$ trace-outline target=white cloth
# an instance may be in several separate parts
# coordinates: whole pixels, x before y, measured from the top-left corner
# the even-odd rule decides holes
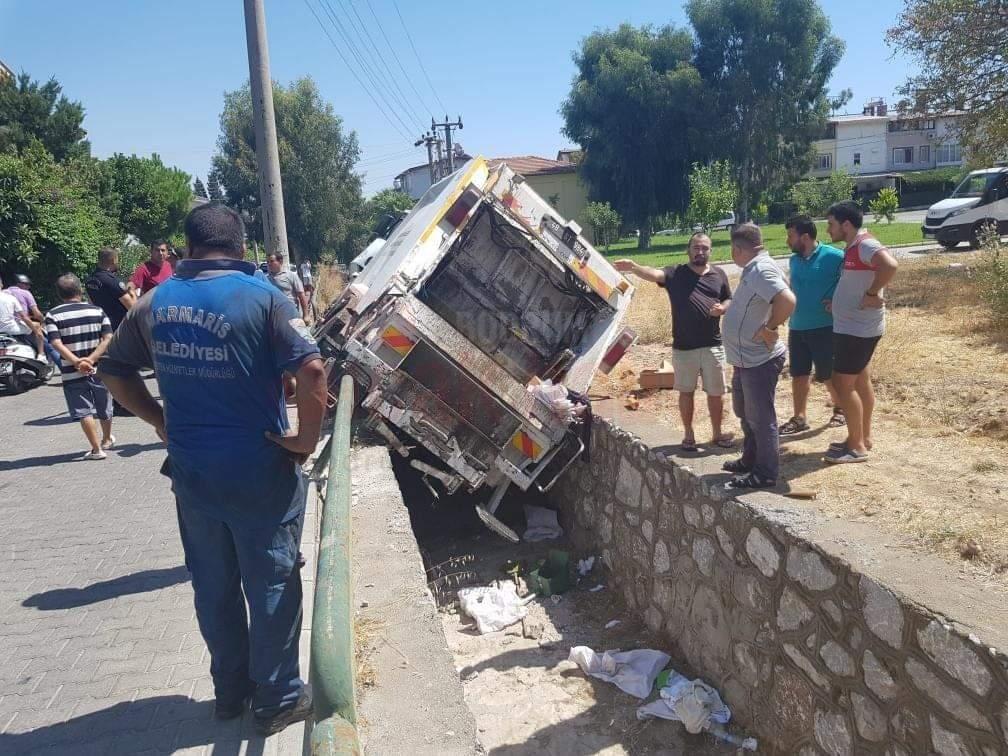
[[[9,334],[25,334],[30,333],[30,329],[18,318],[16,317],[16,313],[25,313],[24,309],[19,301],[12,295],[4,291],[0,291],[0,333]]]
[[[695,734],[709,729],[712,723],[727,724],[731,716],[730,710],[722,701],[718,692],[709,685],[698,679],[691,681],[679,674],[671,674],[667,685],[660,690],[660,698],[637,709],[637,719],[660,718],[683,722],[688,732]]]
[[[626,693],[641,699],[647,698],[659,673],[670,660],[670,656],[657,650],[641,649],[623,652],[617,651],[607,651],[600,655],[587,646],[575,646],[570,649],[569,660],[576,663],[586,674],[614,684]]]
[[[499,631],[523,619],[527,613],[526,604],[535,597],[534,593],[524,599],[518,597],[514,583],[509,581],[504,581],[497,585],[461,589],[458,593],[461,611],[474,619],[481,634]]]
[[[558,523],[557,511],[532,505],[525,505],[524,509],[526,517],[527,526],[522,539],[527,542],[560,538],[563,534],[563,530]]]

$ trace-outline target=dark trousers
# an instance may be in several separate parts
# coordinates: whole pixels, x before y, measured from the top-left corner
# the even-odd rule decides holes
[[[778,425],[774,401],[777,383],[785,362],[786,356],[782,355],[758,366],[750,368],[734,367],[732,382],[732,399],[734,412],[740,420],[744,436],[742,462],[762,478],[776,480],[779,475],[779,444]]]
[[[257,715],[270,716],[295,704],[304,686],[299,673],[299,642],[302,620],[302,591],[298,558],[304,513],[277,526],[264,527],[232,518],[221,520],[189,505],[180,496],[177,502],[182,541],[195,595],[195,608],[200,629],[209,651],[216,698],[227,703],[239,701],[254,691],[252,706]]]

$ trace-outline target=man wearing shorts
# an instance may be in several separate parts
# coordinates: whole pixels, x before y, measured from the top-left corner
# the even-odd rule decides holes
[[[885,311],[884,288],[894,277],[899,264],[881,243],[862,228],[863,213],[855,202],[847,201],[831,205],[827,215],[827,229],[832,240],[846,242],[843,269],[832,300],[834,340],[833,385],[847,421],[847,438],[843,443],[831,444],[824,458],[826,462],[836,464],[866,461],[871,444],[871,426],[874,398],[869,369],[869,365],[875,349],[885,330]]]
[[[727,277],[721,268],[709,266],[711,240],[706,234],[696,233],[690,238],[688,246],[689,263],[660,269],[642,266],[628,259],[616,261],[615,267],[622,272],[631,272],[641,278],[664,287],[669,295],[673,322],[673,351],[672,360],[675,373],[674,388],[679,391],[679,408],[684,430],[682,449],[687,452],[698,451],[693,426],[695,392],[701,375],[712,425],[712,443],[725,447],[732,447],[731,436],[722,433],[723,397],[726,392],[725,357],[720,328],[720,318],[731,299],[731,292]]]
[[[106,451],[114,445],[115,439],[111,432],[113,408],[111,394],[96,374],[96,364],[107,348],[112,337],[112,328],[108,316],[97,306],[83,301],[83,285],[74,274],[66,274],[57,279],[56,285],[62,303],[45,314],[46,335],[61,357],[62,387],[70,415],[80,422],[91,449],[83,458],[89,460],[101,460],[106,458]],[[96,416],[100,424],[101,437],[95,422]]]
[[[843,410],[839,408],[831,380],[833,359],[833,320],[830,310],[833,293],[838,282],[843,263],[843,253],[834,247],[816,241],[817,233],[816,225],[809,216],[799,215],[786,222],[787,242],[793,253],[789,261],[790,286],[796,297],[796,306],[789,323],[789,361],[792,384],[794,415],[778,429],[781,437],[810,430],[807,420],[807,406],[813,365],[815,369],[816,380],[824,383],[830,395],[834,408],[829,427],[844,426]]]

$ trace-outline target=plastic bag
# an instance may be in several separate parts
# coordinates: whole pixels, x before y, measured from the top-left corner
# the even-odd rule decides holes
[[[614,684],[625,692],[643,700],[649,695],[657,675],[670,660],[670,656],[657,650],[641,649],[626,652],[614,651],[607,651],[600,655],[587,646],[575,646],[570,649],[569,660],[578,664],[584,672],[592,676]]]
[[[518,622],[526,616],[527,612],[526,604],[535,598],[534,594],[522,599],[518,597],[515,584],[509,581],[489,586],[461,589],[458,593],[461,611],[476,621],[478,630],[482,634],[498,631]]]

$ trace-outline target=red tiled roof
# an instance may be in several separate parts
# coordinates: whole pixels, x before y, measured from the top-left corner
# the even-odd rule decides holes
[[[576,164],[535,156],[517,156],[488,159],[488,164],[491,169],[496,168],[500,163],[505,163],[515,172],[525,176],[567,173],[576,172]]]

